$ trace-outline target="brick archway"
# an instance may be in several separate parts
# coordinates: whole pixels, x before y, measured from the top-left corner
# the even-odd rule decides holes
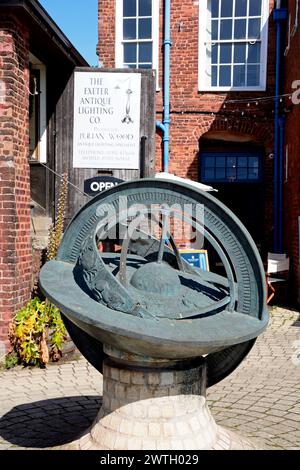
[[[198,140],[205,139],[211,139],[229,141],[239,143],[250,143],[260,145],[265,149],[266,153],[270,153],[273,149],[273,125],[270,121],[262,122],[248,121],[250,120],[238,121],[231,119],[226,120],[216,118],[207,123],[201,128],[201,132],[198,136]]]

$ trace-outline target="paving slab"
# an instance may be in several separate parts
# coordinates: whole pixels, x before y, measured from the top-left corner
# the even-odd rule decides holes
[[[297,360],[296,347],[300,338],[300,319],[298,311],[280,308],[271,308],[270,313],[271,321],[266,331],[258,339],[253,349],[238,369],[225,379],[208,390],[208,404],[217,423],[247,437],[261,440],[273,449],[300,449],[300,360]],[[50,449],[72,442],[92,423],[99,409],[102,392],[102,376],[89,364],[82,357],[75,361],[63,364],[51,365],[44,369],[34,369],[18,367],[7,371],[0,369],[0,450],[37,449]]]

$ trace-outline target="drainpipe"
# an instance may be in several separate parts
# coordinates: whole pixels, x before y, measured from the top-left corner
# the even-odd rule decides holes
[[[279,214],[278,221],[278,226],[279,230],[278,237],[278,249],[279,253],[283,253],[283,195],[284,173],[284,145],[285,123],[285,116],[281,116],[279,119],[279,205],[278,210]]]
[[[156,121],[156,127],[162,131],[164,134],[166,129],[164,125],[164,124],[159,121]]]
[[[171,5],[171,0],[164,0],[164,43],[163,41],[164,48],[164,85],[163,108],[163,122],[156,121],[156,125],[157,127],[162,130],[163,134],[163,171],[168,173],[169,165],[169,144],[170,136],[169,138],[170,122],[170,50],[171,46],[170,31]]]
[[[275,81],[276,79],[275,88],[275,107],[274,130],[274,210],[274,252],[276,253],[282,251],[282,206],[280,213],[279,204],[279,199],[280,189],[283,184],[283,172],[280,171],[280,163],[283,159],[283,155],[280,154],[281,150],[279,131],[280,91],[280,86],[281,48],[281,30],[282,23],[287,17],[287,9],[281,8],[281,1],[277,0],[276,7],[273,12],[273,18],[276,25],[276,68]],[[279,238],[281,238],[281,246],[279,246]],[[281,205],[282,203],[282,194],[281,196]]]

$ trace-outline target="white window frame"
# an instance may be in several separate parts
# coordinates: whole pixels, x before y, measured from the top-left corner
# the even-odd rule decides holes
[[[38,154],[38,158],[36,159],[32,158],[32,159],[41,163],[47,163],[47,119],[46,100],[47,102],[46,93],[47,88],[46,85],[46,66],[38,59],[34,55],[30,53],[30,63],[32,64],[32,68],[40,71],[40,83],[39,90],[40,94],[39,107],[39,131]]]
[[[115,29],[115,68],[124,68],[123,55],[123,0],[116,0],[116,4]],[[152,0],[152,41],[153,45],[152,58],[152,65],[154,70],[156,70],[156,85],[157,91],[159,88],[158,84],[159,68],[159,14],[160,0]]]
[[[267,69],[268,39],[268,29],[269,7],[269,0],[262,0],[262,21],[263,27],[261,33],[261,38],[260,81],[260,86],[227,87],[221,86],[210,86],[206,84],[206,69],[207,65],[206,48],[207,37],[206,35],[208,15],[207,0],[201,0],[199,3],[198,54],[198,91],[214,91],[218,92],[237,91],[266,91]],[[246,42],[243,38],[240,42]],[[232,41],[233,43],[240,40]]]

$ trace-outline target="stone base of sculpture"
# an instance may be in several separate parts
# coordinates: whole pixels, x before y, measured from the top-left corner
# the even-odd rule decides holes
[[[253,442],[219,426],[215,422],[208,408],[205,397],[206,385],[206,370],[205,361],[163,361],[124,354],[110,348],[105,348],[109,356],[104,362],[103,377],[103,400],[101,409],[90,429],[70,447],[80,450],[191,450],[257,449]]]

